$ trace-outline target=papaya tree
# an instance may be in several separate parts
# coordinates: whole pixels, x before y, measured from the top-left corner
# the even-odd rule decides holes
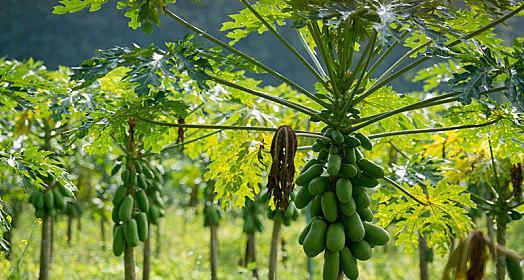
[[[421,187],[407,188],[394,181],[380,165],[368,158],[375,140],[396,136],[407,142],[413,135],[474,128],[498,130],[508,127],[523,129],[517,111],[523,107],[523,70],[522,41],[517,38],[512,46],[504,46],[494,27],[519,14],[524,8],[522,2],[469,1],[463,5],[442,1],[427,2],[411,1],[380,2],[376,1],[306,1],[300,0],[258,1],[253,4],[246,0],[238,0],[246,7],[221,27],[233,41],[227,43],[211,35],[177,15],[167,2],[143,3],[128,1],[119,5],[130,19],[130,26],[150,32],[162,13],[221,49],[193,45],[188,49],[190,37],[184,44],[167,43],[168,51],[157,51],[145,63],[125,50],[117,49],[100,60],[89,60],[81,66],[89,75],[75,75],[85,86],[95,77],[102,77],[111,69],[114,56],[124,57],[119,64],[156,66],[154,78],[138,71],[127,73],[128,80],[138,83],[137,92],[148,93],[149,86],[163,85],[158,73],[167,69],[185,72],[195,83],[198,89],[206,91],[219,88],[255,96],[282,108],[296,112],[300,120],[308,119],[316,124],[303,131],[293,127],[299,138],[318,138],[311,149],[318,154],[295,181],[301,188],[295,201],[298,208],[308,207],[322,210],[305,230],[304,249],[307,255],[312,257],[324,252],[324,279],[335,279],[344,274],[352,280],[358,277],[357,259],[363,261],[371,257],[373,246],[385,244],[389,239],[386,231],[370,222],[373,218],[368,191],[385,182],[406,196],[415,212],[404,223],[408,227],[417,221],[416,211],[427,211],[432,202],[430,198],[449,187],[446,182],[428,190],[428,196]],[[231,45],[255,31],[271,33],[315,79],[306,88]],[[437,61],[447,57],[455,67],[446,81],[447,87],[417,94],[396,91],[388,85],[403,75],[431,61]],[[242,126],[238,124],[202,124],[174,121],[181,117],[142,113],[136,120],[157,126],[225,130],[276,131],[275,126]],[[259,192],[257,173],[252,171],[233,184],[219,177],[215,186],[216,198],[230,198],[239,205]],[[446,114],[449,104],[469,104],[476,99],[484,109],[482,114],[468,115],[465,107],[455,105],[453,113],[461,117],[425,119],[421,113],[424,109],[437,106]],[[267,74],[285,84],[294,94],[276,96],[246,76],[246,72],[252,75]],[[61,1],[54,13],[75,12],[85,8],[98,10],[106,1]],[[296,31],[307,58],[280,33],[281,25],[290,24]],[[449,193],[439,197],[448,210],[456,210],[459,217],[463,214],[454,203],[449,203]],[[440,226],[450,226],[462,234],[466,226],[449,224],[450,219],[444,219]],[[386,64],[402,45],[407,49],[393,64]],[[437,224],[443,213],[428,218],[428,224]],[[235,162],[222,161],[230,163],[227,170],[238,169]],[[469,196],[463,195],[460,203],[470,204]],[[405,238],[412,239],[412,232],[406,232]],[[134,51],[150,52],[151,47]],[[428,73],[421,80],[432,80]],[[463,190],[452,188],[458,196]],[[393,196],[396,190],[383,194]],[[282,119],[280,124],[292,123]],[[246,152],[239,149],[237,156]],[[220,173],[227,178],[232,174]]]

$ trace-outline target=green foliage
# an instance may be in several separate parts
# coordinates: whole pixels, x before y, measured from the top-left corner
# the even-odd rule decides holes
[[[445,181],[441,181],[435,186],[427,187],[427,194],[420,185],[409,186],[407,183],[403,186],[416,197],[429,205],[425,206],[411,199],[405,199],[403,195],[399,190],[382,188],[371,196],[379,202],[379,208],[375,216],[378,220],[379,225],[384,227],[392,223],[396,224],[394,231],[397,238],[396,243],[405,246],[407,252],[413,252],[418,243],[418,232],[426,237],[430,247],[435,248],[440,255],[444,255],[447,251],[447,247],[450,241],[450,237],[461,237],[468,233],[471,229],[473,225],[464,207],[475,208],[475,204],[470,199],[465,187],[457,185],[449,184]]]

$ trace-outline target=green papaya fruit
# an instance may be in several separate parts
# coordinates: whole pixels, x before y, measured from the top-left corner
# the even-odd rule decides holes
[[[379,179],[384,177],[385,175],[383,168],[374,162],[367,159],[361,159],[357,164],[361,171],[365,173],[370,177],[374,179]]]
[[[121,174],[121,178],[123,182],[123,183],[125,186],[129,186],[130,182],[130,172],[126,167],[126,170],[125,168]]]
[[[115,230],[114,229],[113,243],[113,247],[112,245],[114,255],[116,256],[120,256],[124,252],[125,246],[125,242],[124,231],[123,226],[117,226]]]
[[[133,171],[131,171],[130,174],[129,179],[130,177],[129,185],[135,187],[138,185],[137,173]]]
[[[341,213],[347,216],[350,216],[355,214],[357,209],[355,203],[352,197],[348,203],[340,203],[339,206]]]
[[[123,222],[126,222],[131,219],[132,215],[133,208],[134,202],[133,198],[131,195],[127,195],[123,200],[120,205],[119,210],[119,220]]]
[[[362,147],[366,150],[372,150],[373,145],[371,141],[368,137],[361,133],[357,133],[356,135],[355,133],[355,137],[360,140],[361,144]]]
[[[308,188],[308,186],[304,186],[302,187],[301,187],[296,196],[295,200],[295,204],[297,208],[302,209],[306,207],[311,201],[314,197],[309,191]]]
[[[353,191],[352,195],[357,208],[357,209],[361,209],[369,207],[371,203],[369,196],[366,191],[363,187],[353,185]]]
[[[323,135],[323,136],[328,137],[330,137],[332,132],[333,132],[333,128],[329,127],[328,127],[324,130]]]
[[[329,226],[326,232],[326,241],[325,239],[326,248],[333,252],[339,252],[344,247],[345,243],[345,235],[344,228],[343,224],[339,223],[334,223],[330,225]]]
[[[145,190],[147,189],[147,184],[145,179],[143,175],[141,174],[140,173],[137,177],[137,185],[140,189]]]
[[[44,193],[41,191],[35,191],[38,192],[34,195],[36,195],[35,202],[35,208],[38,209],[44,209],[45,204],[44,197]]]
[[[133,161],[133,165],[135,169],[136,172],[138,173],[142,173],[143,170],[142,166],[139,161]]]
[[[66,204],[66,202],[64,196],[61,194],[59,190],[55,189],[54,191],[53,189],[54,201],[54,205],[56,208],[61,210],[65,208]]]
[[[506,262],[506,266],[508,273],[508,277],[512,280],[522,280],[524,279],[524,275],[522,267],[520,264],[520,262],[515,259],[510,257],[505,257]]]
[[[364,239],[365,234],[365,230],[362,222],[358,214],[353,214],[355,215],[347,216],[342,216],[342,221],[346,235],[346,239],[350,240],[351,241],[360,241]]]
[[[118,187],[113,196],[112,204],[115,206],[119,205],[126,196],[127,192],[127,188],[124,186],[122,185]]]
[[[337,180],[336,185],[336,192],[338,200],[342,203],[349,203],[352,198],[352,185],[350,179],[341,178]]]
[[[361,151],[357,148],[353,149],[355,150],[355,154],[356,162],[357,162],[364,158],[364,156]]]
[[[147,165],[144,165],[142,169],[142,173],[148,178],[152,179],[154,178],[154,174],[151,170]]]
[[[119,205],[115,206],[114,205],[112,212],[112,221],[116,224],[118,224],[120,222],[119,213]]]
[[[360,176],[356,176],[352,178],[351,179],[354,184],[362,186],[368,188],[372,188],[377,186],[379,182],[378,181],[377,179],[369,177],[367,174],[360,174]]]
[[[341,163],[342,162],[341,157],[337,154],[331,154],[328,159],[327,168],[327,173],[332,176],[334,176],[338,175],[339,171],[340,171]]]
[[[370,244],[377,245],[375,246],[380,246],[385,244],[390,241],[388,240],[390,239],[389,234],[386,230],[376,225],[372,224],[368,222],[364,222],[363,224],[365,231],[365,235],[364,239]]]
[[[308,170],[298,176],[297,175],[296,181],[295,181],[297,185],[302,186],[306,186],[315,178],[320,176],[323,172],[323,166],[320,164],[316,164],[312,166],[308,169]]]
[[[321,205],[323,214],[327,221],[332,222],[334,222],[337,218],[337,211],[338,213],[337,206],[337,201],[335,193],[331,192],[332,191],[328,191],[324,193],[323,193],[321,197]]]
[[[371,257],[372,253],[372,249],[369,243],[363,240],[361,241],[352,242],[349,244],[349,248],[353,256],[357,259],[363,261],[367,260]]]
[[[331,134],[331,137],[335,143],[339,145],[344,143],[344,136],[341,132],[337,130],[333,130]]]
[[[355,148],[361,145],[361,141],[357,138],[351,135],[345,135],[344,138],[344,143],[350,147]]]
[[[65,197],[74,198],[74,196],[73,192],[64,186],[59,184],[58,189],[63,196]]]
[[[159,207],[155,205],[151,205],[149,208],[148,215],[148,221],[149,221],[153,224],[158,224],[158,222],[160,215],[160,211]]]
[[[121,169],[122,165],[121,163],[118,163],[114,165],[111,171],[111,176],[112,176],[116,175],[119,171]]]
[[[321,216],[323,215],[322,210],[321,203],[321,199],[322,195],[317,195],[312,201],[309,207],[310,207],[310,213],[312,217],[316,217]]]
[[[146,194],[143,190],[137,190],[139,191],[135,192],[135,196],[138,208],[143,212],[147,213],[149,209],[149,201]]]
[[[45,208],[41,207],[43,208],[37,208],[35,212],[36,219],[37,218],[44,218],[45,214]]]
[[[142,212],[140,212],[136,217],[137,228],[138,232],[139,239],[140,241],[144,241],[147,240],[148,236],[148,230],[149,232],[148,225],[149,227],[146,213]]]
[[[329,187],[329,183],[328,178],[322,176],[312,179],[308,186],[309,193],[314,196],[321,194]]]
[[[44,204],[46,209],[49,210],[54,209],[54,196],[52,191],[50,190],[46,190],[44,193]]]
[[[323,279],[326,280],[337,280],[339,275],[340,269],[340,257],[338,252],[336,252],[326,251],[325,255],[324,256],[323,275]]]
[[[317,217],[313,217],[302,231],[300,235],[298,240],[300,245],[303,245],[305,238],[309,232],[311,228],[312,222],[317,219]]]
[[[372,222],[374,217],[372,211],[368,208],[360,208],[362,209],[358,209],[357,212],[363,221]]]
[[[340,252],[340,265],[346,277],[351,280],[355,280],[358,278],[359,274],[357,263],[357,261],[353,256],[350,251],[347,247],[344,247]]]
[[[312,166],[316,164],[320,164],[321,162],[316,159],[312,159],[310,160],[303,166],[301,171],[300,174],[304,173],[306,171]]]
[[[134,247],[138,245],[140,241],[139,239],[137,223],[135,219],[130,219],[124,223],[124,234],[125,240],[128,245],[132,247]]]
[[[352,164],[342,164],[339,171],[338,176],[345,178],[351,178],[357,176],[358,172],[358,170],[356,166]]]
[[[320,162],[325,163],[329,156],[329,150],[327,149],[323,149],[318,153],[317,160]]]
[[[346,151],[346,155],[345,159],[347,163],[354,165],[355,165],[357,161],[356,157],[356,153],[354,148],[348,148]]]
[[[303,249],[307,256],[311,257],[315,257],[325,249],[325,235],[327,227],[326,223],[320,219],[317,219],[312,222],[310,231],[306,236],[304,240]]]

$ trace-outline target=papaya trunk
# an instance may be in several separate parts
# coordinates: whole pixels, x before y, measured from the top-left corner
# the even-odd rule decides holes
[[[135,263],[134,251],[133,247],[130,247],[126,245],[126,247],[124,251],[124,262],[125,276],[125,280],[136,280]]]
[[[246,253],[245,264],[243,265],[247,266],[252,263],[256,263],[256,248],[255,235],[254,233],[252,234],[248,234],[247,237],[248,237],[246,245]],[[253,278],[257,279],[259,278],[258,274],[258,270],[256,266],[252,267],[252,272]]]
[[[281,223],[275,219],[273,229],[271,243],[269,262],[269,271],[268,278],[269,280],[273,280],[277,279],[277,275],[278,249],[280,238],[281,227]]]
[[[157,259],[160,255],[161,242],[160,233],[160,221],[157,226],[156,224],[156,240],[155,257],[157,257]]]
[[[102,217],[100,220],[100,232],[101,236],[102,248],[104,251],[106,248],[106,241],[105,224],[105,219]]]
[[[67,218],[67,243],[70,244],[71,244],[72,236],[72,221],[73,219],[71,215],[68,215]]]
[[[193,186],[190,194],[189,207],[194,208],[198,205],[198,192],[199,188],[198,184],[194,184]]]
[[[486,216],[486,220],[487,232],[489,239],[489,240],[493,241],[497,239],[495,237],[496,235],[495,233],[494,220],[493,216]],[[493,266],[496,266],[496,259],[497,253],[495,249],[495,242],[490,242],[489,247],[491,255],[492,261]],[[495,267],[494,272],[496,269]]]
[[[54,244],[54,222],[53,217],[50,217],[51,222],[50,225],[50,254],[50,262],[51,262],[53,258]]]
[[[149,280],[150,278],[150,274],[151,258],[150,260],[151,252],[151,223],[148,228],[148,237],[144,243],[143,260],[143,280]]]
[[[218,243],[217,232],[218,226],[216,225],[211,225],[210,228],[211,235],[210,238],[210,260],[211,278],[212,280],[216,280],[217,278],[218,255]]]
[[[505,246],[506,244],[506,239],[507,223],[502,217],[498,216],[497,217],[497,228],[496,232],[497,238],[497,243],[500,245]],[[499,280],[504,280],[505,278],[506,270],[505,255],[497,252],[496,255],[496,279]]]
[[[50,280],[51,260],[51,245],[52,247],[51,238],[51,233],[52,225],[53,221],[51,217],[46,215],[43,219],[42,226],[42,231],[40,253],[40,263],[39,280]]]
[[[427,255],[428,250],[427,243],[426,239],[420,233],[418,236],[419,263],[419,269],[420,279],[423,280],[429,280],[428,260]]]

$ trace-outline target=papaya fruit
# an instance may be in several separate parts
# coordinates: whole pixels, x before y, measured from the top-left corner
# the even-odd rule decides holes
[[[326,223],[320,219],[315,219],[312,223],[309,233],[305,236],[303,247],[305,254],[310,257],[314,257],[321,253],[325,248],[325,235],[327,227]]]
[[[140,241],[144,241],[147,240],[148,236],[148,224],[147,217],[146,213],[142,212],[140,212],[136,217],[137,228],[138,232],[139,239]]]
[[[365,230],[362,222],[358,214],[353,214],[355,215],[347,216],[342,216],[342,221],[346,235],[346,239],[347,239],[353,242],[363,240],[365,235]]]
[[[146,194],[143,190],[138,190],[135,194],[135,196],[138,208],[139,209],[143,212],[145,212],[147,213],[149,209],[149,201]]]
[[[111,170],[111,176],[113,176],[117,174],[120,170],[122,166],[122,164],[120,163],[116,163],[118,164],[115,164]]]
[[[137,223],[135,219],[130,219],[124,223],[124,234],[125,240],[128,245],[132,247],[134,247],[138,245],[140,241],[139,239]]]
[[[331,192],[332,191],[327,191],[321,195],[321,206],[323,214],[327,221],[332,222],[334,222],[337,218],[337,211],[338,213],[337,206],[337,201],[335,193]]]
[[[315,178],[320,176],[323,172],[323,166],[320,164],[315,164],[308,169],[308,170],[301,174],[297,176],[296,180],[295,181],[297,185],[302,186],[306,186]]]
[[[310,209],[310,213],[312,217],[322,216],[323,215],[322,210],[321,201],[322,195],[317,195],[312,201],[309,207]]]
[[[130,182],[130,171],[126,168],[121,174],[121,178],[123,182],[123,183],[125,186],[129,186]]]
[[[359,140],[360,140],[362,148],[363,148],[366,150],[372,150],[373,145],[371,141],[368,137],[361,133],[358,133],[354,136]]]
[[[59,190],[55,189],[54,191],[53,189],[54,201],[54,205],[56,208],[61,210],[65,208],[66,204],[66,202],[63,195],[61,194]]]
[[[385,244],[390,241],[388,240],[390,239],[389,234],[386,230],[378,226],[368,222],[364,222],[363,225],[365,230],[365,234],[364,238],[368,243],[373,245],[380,246]]]
[[[154,174],[151,170],[147,165],[144,165],[142,168],[142,172],[146,177],[151,179],[154,178]]]
[[[139,161],[133,161],[133,165],[135,169],[136,172],[138,173],[142,173],[143,170],[142,166]]]
[[[316,159],[312,159],[310,160],[303,166],[301,171],[300,174],[301,174],[306,171],[312,166],[316,164],[320,164],[321,162]]]
[[[119,208],[119,220],[123,222],[126,222],[131,219],[132,215],[133,208],[134,202],[133,198],[131,195],[127,195],[123,200],[120,205]]]
[[[325,149],[325,146],[318,138],[312,146],[312,150],[315,152],[320,152],[324,147]]]
[[[331,134],[331,137],[335,143],[339,145],[344,143],[344,136],[341,132],[337,130],[333,130]]]
[[[358,172],[358,170],[356,166],[352,164],[342,164],[339,171],[338,176],[345,178],[351,178],[357,176]]]
[[[44,193],[41,191],[36,191],[35,198],[35,208],[38,209],[44,209],[45,204],[44,199]]]
[[[340,171],[341,163],[342,162],[341,157],[337,154],[331,154],[328,159],[327,166],[327,173],[332,176],[334,176],[338,175],[339,171]]]
[[[364,156],[361,151],[357,148],[353,149],[355,150],[355,156],[356,162],[357,162],[362,159],[364,158]]]
[[[127,192],[127,188],[124,186],[122,185],[118,187],[113,196],[112,204],[115,206],[119,205],[126,196]]]
[[[357,138],[351,135],[345,135],[344,138],[344,143],[350,147],[353,148],[355,148],[361,145],[361,141]]]
[[[115,256],[121,256],[124,251],[125,247],[125,243],[124,230],[122,226],[117,226],[114,231],[113,242],[112,248]]]
[[[368,208],[360,208],[362,209],[358,209],[357,212],[363,221],[372,222],[374,217],[372,211]]]
[[[158,220],[160,216],[160,211],[159,207],[155,205],[151,205],[149,208],[148,215],[148,221],[149,221],[153,224],[158,224]]]
[[[356,158],[356,153],[354,148],[348,148],[347,150],[346,148],[346,153],[345,160],[347,163],[355,165],[357,161]]]
[[[129,181],[129,185],[135,187],[138,185],[137,173],[133,171],[131,171],[130,174],[129,179],[130,177]]]
[[[74,196],[73,192],[64,186],[59,184],[58,189],[63,196],[65,197],[74,198]]]
[[[302,231],[300,235],[299,236],[298,241],[300,245],[303,245],[305,238],[309,232],[311,228],[312,222],[317,219],[317,217],[313,217]]]
[[[371,203],[371,201],[366,191],[363,187],[357,186],[353,186],[353,191],[352,195],[357,208],[357,209],[361,209],[369,207]]]
[[[323,279],[326,280],[337,280],[339,275],[340,269],[340,257],[338,252],[336,252],[326,251],[325,256],[324,254],[323,275]]]
[[[329,156],[329,151],[328,149],[324,149],[322,150],[318,153],[317,158],[318,161],[323,163],[324,161],[325,163]]]
[[[367,159],[361,159],[357,164],[361,171],[365,173],[370,177],[374,179],[379,179],[384,177],[385,175],[383,168],[374,162]]]
[[[524,275],[522,267],[519,262],[515,259],[514,258],[506,257],[505,262],[506,260],[506,266],[508,273],[508,277],[512,280],[522,280],[524,279]]]
[[[52,191],[50,190],[46,190],[44,193],[44,205],[47,210],[49,210],[54,209],[54,195]]]
[[[345,235],[344,228],[343,224],[339,223],[332,223],[328,228],[327,227],[325,244],[327,249],[333,252],[339,252],[344,247],[345,243]]]
[[[349,244],[349,248],[353,256],[357,259],[363,261],[367,260],[371,257],[372,253],[372,249],[369,243],[363,240],[361,241],[352,242]]]
[[[350,251],[347,247],[344,247],[340,252],[340,265],[342,270],[347,278],[351,280],[355,280],[358,278],[359,274],[357,263],[357,261],[353,256]]]
[[[379,183],[377,179],[369,177],[367,174],[360,174],[360,176],[356,176],[352,178],[351,179],[354,184],[360,185],[364,187],[371,188],[376,187],[378,184]]]
[[[308,186],[309,193],[314,196],[321,194],[329,187],[329,182],[327,178],[325,177],[319,176],[321,177],[317,177],[312,180],[311,181]]]
[[[336,185],[336,193],[338,200],[342,203],[348,203],[352,198],[352,185],[350,179],[341,178],[337,180]]]
[[[355,214],[357,209],[356,210],[356,206],[354,200],[353,201],[352,197],[348,203],[340,203],[339,206],[341,213],[347,216],[350,216]]]
[[[328,127],[324,130],[323,135],[323,136],[328,137],[330,137],[332,132],[333,132],[333,128],[329,127]]]
[[[35,212],[36,219],[37,218],[44,218],[45,214],[45,208],[41,207],[43,208],[37,208]]]
[[[119,205],[115,206],[114,205],[112,212],[112,221],[116,224],[118,224],[120,222],[119,213]]]
[[[298,192],[297,193],[295,200],[295,204],[297,208],[302,209],[304,208],[313,200],[314,196],[309,192],[308,187],[309,186],[302,186]]]
[[[147,184],[145,179],[143,175],[141,174],[140,173],[137,177],[137,185],[140,189],[145,190],[147,189]]]

